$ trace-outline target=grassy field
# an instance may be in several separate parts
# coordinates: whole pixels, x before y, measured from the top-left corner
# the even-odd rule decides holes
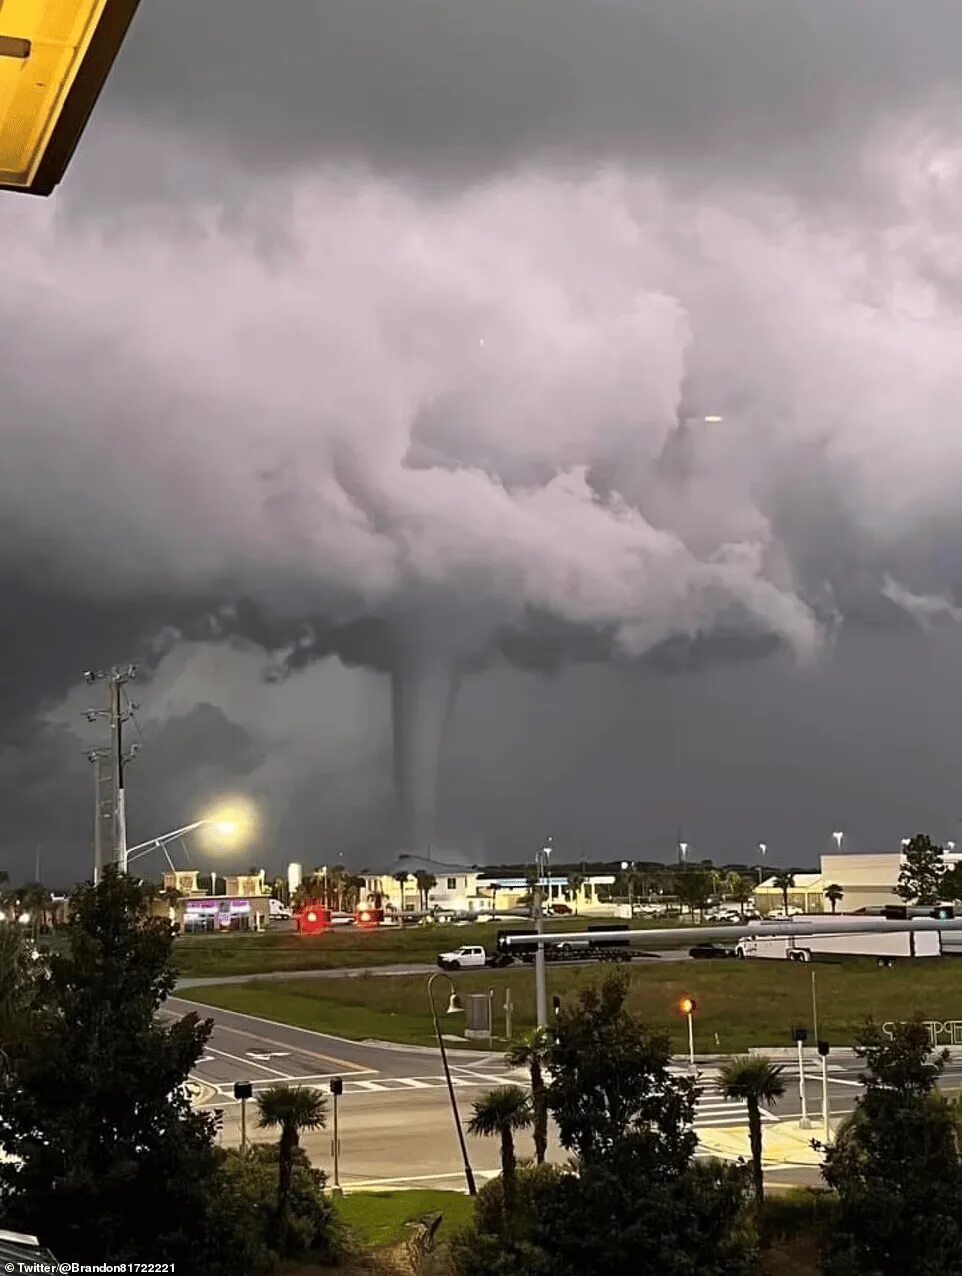
[[[494,945],[497,929],[511,929],[509,924],[485,923],[464,926],[419,926],[363,930],[347,927],[314,937],[286,932],[185,936],[176,940],[174,956],[178,971],[184,977],[222,976],[280,971],[345,968],[413,962],[434,962],[438,952],[469,944]],[[586,924],[599,924],[599,919],[575,918],[548,922],[547,931],[582,929]],[[635,919],[634,929],[649,929],[656,923]],[[530,929],[531,923],[518,922],[517,929]],[[660,919],[657,924],[668,927],[676,923]]]
[[[737,1052],[750,1047],[791,1045],[790,1028],[796,1024],[812,1028],[812,970],[816,975],[820,1035],[837,1046],[851,1045],[861,1024],[870,1016],[880,1020],[911,1017],[916,1012],[933,1019],[962,1018],[962,966],[952,958],[910,961],[884,971],[869,960],[811,967],[787,962],[677,963],[636,967],[631,970],[631,1007],[652,1026],[668,1031],[678,1052],[687,1050],[687,1028],[676,1008],[682,995],[696,999],[695,1048],[698,1053]],[[187,992],[192,1000],[357,1040],[372,1038],[427,1045],[434,1041],[423,976],[363,977],[336,981],[296,980],[207,987]],[[495,989],[496,1031],[503,1033],[504,991],[512,989],[515,1032],[534,1022],[534,988],[531,969],[499,973],[464,973],[454,978],[461,996]],[[597,966],[548,969],[549,992],[569,997],[600,976]],[[453,1016],[442,1021],[449,1032],[460,1033],[464,1019]],[[439,1005],[443,1006],[443,990],[436,989]]]
[[[363,1245],[378,1248],[396,1243],[403,1238],[406,1223],[427,1214],[440,1213],[444,1218],[438,1235],[443,1239],[471,1220],[474,1208],[474,1200],[462,1193],[434,1190],[410,1190],[406,1191],[356,1192],[336,1199],[336,1207],[343,1220],[349,1225]]]

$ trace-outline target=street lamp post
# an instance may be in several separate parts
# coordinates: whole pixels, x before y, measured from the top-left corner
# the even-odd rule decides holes
[[[543,943],[537,943],[535,955],[536,1011],[537,1027],[542,1028],[548,1027],[545,954]],[[541,882],[547,857],[550,853],[550,847],[545,845],[536,860],[536,880],[533,893],[533,907],[536,933],[541,936],[544,932]]]
[[[630,915],[633,917],[633,876],[634,864],[626,861],[622,861],[620,866],[622,871],[627,873],[628,899]]]
[[[689,1054],[689,1066],[691,1071],[695,1072],[695,1061],[693,1031],[693,1017],[698,1004],[690,997],[684,997],[679,1004],[679,1008],[682,1014],[686,1016],[688,1028]]]
[[[679,844],[679,850],[682,864],[687,866],[687,859],[689,844],[682,840]]]
[[[844,832],[840,830],[837,830],[833,832],[832,836],[836,843],[837,850],[841,853],[844,836]]]
[[[763,842],[759,842],[758,847],[760,855],[759,870],[759,886],[764,878],[764,861],[767,850],[767,844]]]
[[[330,1080],[330,1092],[332,1096],[333,1126],[332,1154],[333,1158],[333,1179],[332,1194],[338,1196],[342,1195],[339,1177],[339,1159],[340,1153],[338,1119],[338,1101],[343,1092],[343,1078],[335,1077]]]
[[[467,1189],[470,1196],[477,1196],[477,1191],[474,1176],[470,1163],[446,1052],[433,995],[433,985],[438,978],[444,979],[451,988],[448,1013],[457,1013],[461,1008],[454,984],[450,977],[442,972],[436,972],[428,978],[427,989],[435,1032],[447,1085],[452,1113],[462,1158]]]

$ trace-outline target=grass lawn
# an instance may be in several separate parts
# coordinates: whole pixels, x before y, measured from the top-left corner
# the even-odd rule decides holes
[[[444,1218],[438,1235],[449,1238],[451,1233],[470,1221],[475,1205],[470,1197],[462,1193],[426,1189],[405,1191],[359,1192],[337,1198],[335,1203],[339,1214],[353,1230],[363,1245],[378,1248],[396,1243],[402,1239],[406,1223],[425,1214],[440,1213]]]
[[[695,1047],[698,1053],[737,1052],[750,1047],[791,1045],[790,1028],[795,1024],[812,1028],[812,971],[816,977],[820,1035],[837,1046],[850,1045],[865,1018],[887,1019],[908,1018],[918,1011],[926,1019],[962,1018],[962,967],[955,958],[911,960],[884,971],[869,960],[809,966],[784,961],[677,963],[632,968],[630,1006],[654,1027],[668,1031],[678,1052],[687,1050],[687,1028],[676,1007],[681,996],[690,995],[696,1000]],[[413,1044],[432,1044],[434,1040],[423,974],[325,981],[299,980],[213,986],[185,991],[190,999],[352,1039],[378,1038]],[[506,972],[467,972],[454,977],[461,996],[495,989],[496,1031],[503,1031],[504,990],[511,988],[516,1032],[534,1022],[534,978],[530,967]],[[548,968],[549,992],[569,997],[601,975],[598,967]],[[462,1018],[455,1016],[442,1022],[453,1034],[461,1031]],[[444,1008],[443,987],[435,990],[439,1008]]]
[[[464,926],[412,926],[404,929],[387,927],[368,931],[346,926],[315,937],[286,932],[183,936],[175,942],[174,959],[180,975],[197,977],[372,966],[435,961],[438,952],[469,944],[482,944],[493,947],[497,930],[513,928],[508,923],[483,923]],[[573,918],[552,921],[545,926],[548,931],[581,929],[589,924],[598,924],[609,919]],[[634,929],[651,929],[655,922],[636,918]],[[517,929],[531,929],[531,923],[518,920]],[[659,918],[658,926],[670,926],[676,923]]]

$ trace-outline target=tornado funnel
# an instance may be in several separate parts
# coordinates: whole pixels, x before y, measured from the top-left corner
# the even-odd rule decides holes
[[[402,643],[398,664],[392,675],[394,751],[394,771],[398,800],[402,849],[428,855],[435,840],[438,787],[441,755],[447,725],[456,699],[460,678],[458,663],[455,657],[434,647],[422,648],[412,643]]]

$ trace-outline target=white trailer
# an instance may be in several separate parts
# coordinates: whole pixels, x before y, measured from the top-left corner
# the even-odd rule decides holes
[[[937,931],[903,932],[862,932],[847,934],[806,935],[783,937],[746,936],[736,943],[736,956],[741,959],[756,958],[781,959],[808,962],[825,957],[867,956],[876,957],[880,966],[891,966],[900,958],[937,957],[942,955],[942,934]]]

